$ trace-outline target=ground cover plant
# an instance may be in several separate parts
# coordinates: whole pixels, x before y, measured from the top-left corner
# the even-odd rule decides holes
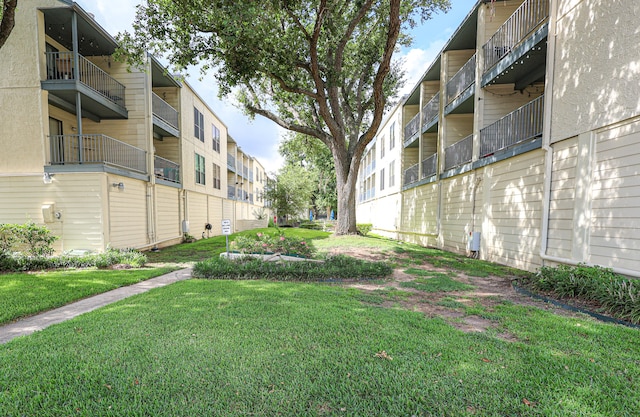
[[[122,286],[129,285],[170,272],[173,268],[166,268],[115,270],[98,270],[94,268],[73,270],[45,271],[34,273],[9,273],[0,275],[0,323],[6,323],[19,318],[61,306],[88,296],[108,291]]]
[[[253,235],[243,234],[236,236],[231,243],[230,248],[235,251],[245,254],[280,254],[305,258],[310,258],[314,255],[316,251],[311,241],[307,242],[306,239],[293,236],[286,236],[283,229],[278,229],[277,233],[272,232],[272,230],[262,231],[257,232]]]
[[[383,278],[389,276],[392,272],[392,267],[382,262],[371,262],[340,255],[336,255],[319,262],[300,261],[286,262],[274,262],[248,257],[229,259],[222,257],[216,257],[194,264],[193,276],[200,278],[227,279],[262,279],[282,281],[311,281],[364,279]]]
[[[383,308],[363,302],[363,290],[334,285],[249,281],[192,280],[149,291],[0,347],[0,415],[48,416],[71,415],[107,416],[112,415],[265,415],[506,416],[634,416],[640,408],[640,397],[637,392],[640,365],[636,330],[580,318],[562,317],[540,309],[499,302],[491,313],[502,331],[510,331],[512,340],[502,339],[497,332],[467,333],[457,330],[441,318],[429,318],[420,312],[399,308]]]

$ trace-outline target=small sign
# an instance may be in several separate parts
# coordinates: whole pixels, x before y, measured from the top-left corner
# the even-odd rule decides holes
[[[225,235],[231,235],[231,221],[227,219],[223,219],[221,223],[222,229],[222,234]]]

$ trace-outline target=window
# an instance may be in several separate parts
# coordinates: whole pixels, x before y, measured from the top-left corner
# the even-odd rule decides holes
[[[214,163],[213,166],[213,188],[216,189],[221,189],[221,167]]]
[[[220,131],[216,126],[212,124],[213,144],[213,150],[219,153],[220,153]]]
[[[380,189],[381,191],[384,190],[385,186],[385,170],[383,167],[380,172]]]
[[[380,157],[381,159],[384,158],[385,154],[385,139],[386,139],[383,135],[380,140]]]
[[[196,108],[194,106],[194,136],[200,140],[202,142],[204,142],[205,138],[204,133],[204,117],[202,113]]]
[[[395,160],[393,161],[391,161],[389,165],[389,187],[394,187],[395,183]]]
[[[395,122],[393,122],[390,127],[389,133],[390,139],[389,144],[389,148],[390,150],[394,148],[395,146]]]
[[[202,156],[196,153],[195,156],[195,180],[196,184],[200,184],[205,185],[205,158]]]

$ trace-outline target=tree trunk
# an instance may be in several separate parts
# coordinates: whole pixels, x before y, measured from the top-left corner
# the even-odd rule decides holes
[[[335,231],[336,235],[357,234],[356,223],[356,181],[358,173],[357,165],[354,171],[350,170],[348,162],[346,168],[341,164],[336,163],[337,195],[337,219]]]

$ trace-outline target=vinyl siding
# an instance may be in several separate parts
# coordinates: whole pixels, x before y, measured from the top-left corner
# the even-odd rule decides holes
[[[119,176],[109,175],[108,180],[108,190],[110,225],[110,237],[109,246],[116,248],[138,248],[143,247],[149,243],[147,232],[147,196],[146,183],[141,181]],[[120,183],[121,181],[124,185],[124,191],[112,186],[113,183]]]
[[[175,188],[159,185],[155,185],[156,199],[156,222],[157,228],[156,233],[158,241],[165,241],[171,239],[181,237],[180,222],[180,211],[179,190]]]
[[[465,252],[468,240],[468,236],[471,231],[473,221],[473,217],[472,213],[473,209],[475,173],[469,173],[451,178],[442,181],[443,192],[442,199],[442,217],[441,221],[442,227],[441,233],[443,241],[443,248],[457,252]]]

